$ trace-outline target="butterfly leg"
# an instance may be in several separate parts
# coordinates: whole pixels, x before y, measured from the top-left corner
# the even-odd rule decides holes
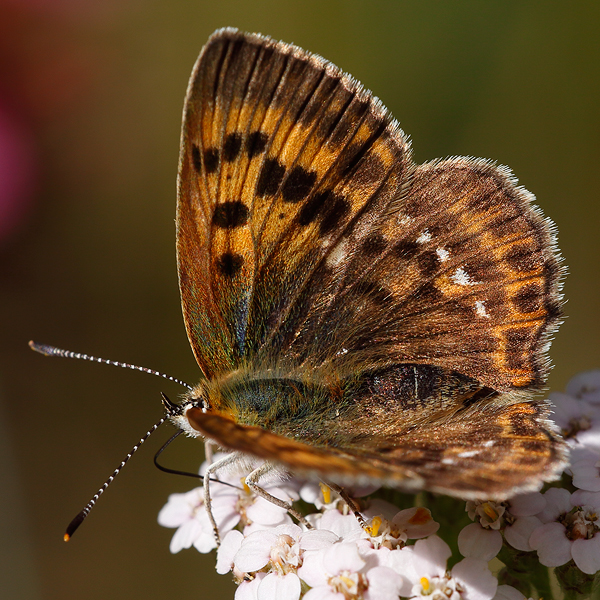
[[[359,508],[354,499],[349,496],[345,489],[337,485],[330,482],[326,482],[326,485],[339,495],[353,513],[359,524],[364,530],[367,526],[366,521],[360,512]]]
[[[214,451],[215,447],[212,441],[208,439],[205,442],[205,459],[210,466],[214,461]]]
[[[257,482],[260,478],[274,469],[273,465],[267,462],[265,462],[249,474],[245,479],[245,483],[255,494],[276,505],[284,509],[293,517],[308,529],[313,529],[312,525],[306,520],[304,516],[294,509],[291,504],[280,499],[270,494],[260,487]]]
[[[215,539],[218,547],[220,544],[220,539],[218,527],[212,509],[212,502],[210,492],[210,479],[212,475],[222,468],[227,466],[232,463],[236,462],[239,458],[239,453],[233,452],[228,454],[216,461],[209,464],[204,474],[203,484],[204,492],[204,501],[207,513],[214,532]]]

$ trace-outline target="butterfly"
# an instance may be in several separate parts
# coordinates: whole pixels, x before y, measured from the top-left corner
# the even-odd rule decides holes
[[[507,498],[558,477],[565,466],[566,448],[549,416],[550,403],[535,396],[547,377],[549,343],[561,320],[561,284],[563,273],[553,225],[532,203],[533,195],[519,185],[509,169],[486,160],[456,157],[414,165],[408,139],[384,106],[356,80],[319,56],[263,36],[228,28],[215,31],[204,47],[193,70],[185,101],[178,176],[177,257],[182,307],[187,334],[203,377],[184,397],[174,422],[188,433],[232,452],[210,472],[249,455],[266,461],[251,478],[253,484],[271,468],[343,485],[378,484],[412,492],[426,490],[468,499]]]

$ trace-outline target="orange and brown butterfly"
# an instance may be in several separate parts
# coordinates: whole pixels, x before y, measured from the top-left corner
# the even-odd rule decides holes
[[[407,138],[385,107],[354,79],[320,57],[289,44],[227,28],[212,34],[193,69],[185,103],[178,181],[177,258],[184,319],[192,348],[203,375],[199,384],[183,399],[183,414],[174,419],[180,427],[223,448],[261,458],[274,467],[342,485],[374,483],[409,491],[428,490],[465,498],[506,498],[558,477],[566,463],[566,448],[549,416],[549,403],[536,397],[549,371],[548,346],[561,318],[561,264],[552,224],[532,203],[533,195],[518,185],[510,170],[485,160],[460,157],[414,165]]]

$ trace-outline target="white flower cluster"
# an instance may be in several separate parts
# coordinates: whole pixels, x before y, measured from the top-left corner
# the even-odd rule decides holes
[[[244,483],[242,474],[219,474],[221,483],[212,482],[212,509],[222,540],[217,553],[217,573],[225,574],[231,571],[238,586],[234,600],[388,600],[424,598],[431,600],[523,600],[526,596],[510,585],[499,585],[488,564],[503,549],[532,553],[544,567],[559,567],[572,561],[575,569],[590,576],[600,571],[600,370],[579,375],[568,384],[566,393],[553,393],[550,398],[556,405],[555,417],[572,449],[572,463],[566,473],[572,477],[573,488],[550,487],[543,493],[524,494],[505,502],[467,502],[466,511],[473,522],[454,531],[449,524],[441,533],[450,543],[455,537],[462,560],[452,562],[450,546],[437,535],[439,525],[423,505],[402,510],[380,499],[367,499],[360,507],[367,526],[361,526],[346,504],[323,485],[292,480],[261,483],[266,492],[285,501],[315,505],[316,511],[306,516],[312,530],[294,524],[286,510],[254,495]],[[172,553],[192,546],[204,554],[217,547],[204,502],[203,488],[197,488],[185,494],[172,494],[158,516],[160,525],[177,528],[170,545]],[[456,500],[454,515],[444,515],[444,521],[461,523],[460,502]],[[375,490],[351,490],[351,497],[360,497]]]

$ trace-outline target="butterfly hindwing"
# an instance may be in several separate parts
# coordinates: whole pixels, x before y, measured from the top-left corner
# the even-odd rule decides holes
[[[420,165],[412,171],[408,191],[389,206],[387,218],[375,224],[357,247],[348,247],[347,237],[339,245],[341,258],[331,270],[320,270],[308,286],[329,292],[286,337],[290,344],[282,350],[316,364],[329,363],[339,372],[345,373],[390,363],[433,364],[458,371],[498,390],[531,389],[542,385],[548,369],[546,353],[550,337],[560,322],[560,272],[551,225],[531,203],[531,194],[518,186],[508,170],[482,160],[457,158]]]
[[[507,495],[539,489],[539,481],[549,481],[557,477],[566,465],[564,447],[557,443],[553,425],[548,420],[548,407],[545,403],[529,402],[502,406],[489,405],[482,415],[480,407],[469,414],[415,430],[370,437],[365,445],[351,447],[320,447],[276,434],[256,426],[242,426],[227,418],[195,409],[188,411],[188,418],[194,428],[223,447],[259,457],[300,475],[315,477],[341,485],[379,484],[411,492],[424,490],[448,494],[468,499],[505,499]],[[338,427],[353,427],[353,423],[339,422]]]

